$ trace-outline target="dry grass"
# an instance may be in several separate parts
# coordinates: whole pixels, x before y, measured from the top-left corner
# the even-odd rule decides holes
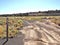
[[[19,28],[23,26],[23,20],[20,19],[29,20],[35,20],[42,21],[42,18],[46,18],[47,17],[51,18],[51,21],[57,24],[60,24],[60,16],[25,16],[21,17],[8,17],[9,19],[8,23],[9,21],[9,37],[15,35],[19,32],[18,29]],[[6,35],[5,36],[6,32],[6,17],[0,17],[0,37],[5,37]]]

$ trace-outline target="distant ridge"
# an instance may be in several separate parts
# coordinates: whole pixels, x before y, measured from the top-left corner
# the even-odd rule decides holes
[[[1,14],[0,16],[60,16],[60,10],[49,10],[47,11],[42,11],[34,12],[22,13],[10,14]]]

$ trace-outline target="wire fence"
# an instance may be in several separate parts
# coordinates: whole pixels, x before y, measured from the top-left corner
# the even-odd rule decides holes
[[[3,33],[1,34],[0,35],[2,35],[1,37],[6,40],[4,40],[2,45],[5,45],[8,42],[9,38],[12,38],[15,37],[22,26],[22,20],[20,19],[20,17],[0,17],[0,29],[2,30],[0,32],[3,31]],[[3,29],[1,29],[2,27]],[[3,33],[5,33],[3,34]],[[2,36],[3,36],[3,37]],[[1,42],[1,41],[0,41]]]

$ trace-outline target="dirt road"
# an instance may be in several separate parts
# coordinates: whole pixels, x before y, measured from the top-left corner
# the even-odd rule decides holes
[[[57,45],[60,44],[60,26],[57,25],[51,22],[45,22],[33,21],[23,20],[24,22],[24,26],[21,30],[25,31],[29,30],[28,31],[30,30],[31,27],[33,31],[34,29],[33,33],[34,32],[36,28],[37,32],[39,32],[39,36],[41,37],[42,34],[42,38],[40,38],[39,39],[40,42],[44,42],[43,41],[47,43],[49,43],[49,45]],[[7,45],[24,45],[23,39],[26,37],[24,35],[19,33],[20,34],[16,35],[18,36],[11,39],[10,38],[6,44]],[[0,39],[0,45],[2,45],[2,44],[5,40],[6,39],[1,40],[3,39]],[[29,32],[29,33],[30,33],[31,32]],[[26,34],[25,33],[25,35],[26,35]],[[37,39],[37,41],[38,41],[38,40]],[[55,43],[56,43],[57,44],[55,44]]]

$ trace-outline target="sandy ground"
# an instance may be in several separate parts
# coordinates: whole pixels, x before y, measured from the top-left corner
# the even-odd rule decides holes
[[[26,29],[28,25],[29,26],[30,25],[31,27],[30,23],[31,24],[33,25],[31,26],[35,25],[36,27],[37,28],[43,27],[41,29],[43,30],[39,30],[39,29],[36,31],[42,31],[44,35],[43,38],[47,40],[48,42],[52,42],[50,41],[55,42],[55,41],[58,42],[60,42],[60,27],[56,25],[51,23],[52,22],[46,22],[48,23],[44,22],[39,22],[29,21],[25,21],[24,19],[24,26]],[[4,45],[24,45],[23,38],[24,40],[24,35],[21,33],[19,33],[16,37],[9,39],[7,43]],[[4,43],[5,39],[0,39],[0,45],[2,45]],[[59,43],[58,44],[52,43],[48,44],[51,45],[60,45]],[[46,37],[48,38],[44,38],[44,36]],[[45,45],[49,45],[47,44],[49,43],[45,44]],[[40,43],[39,45],[41,45]],[[29,29],[28,28],[28,30],[29,30]],[[59,34],[59,35],[58,36],[58,34]],[[43,43],[43,45],[44,45],[44,44]],[[33,23],[33,24],[32,24],[32,23]]]

